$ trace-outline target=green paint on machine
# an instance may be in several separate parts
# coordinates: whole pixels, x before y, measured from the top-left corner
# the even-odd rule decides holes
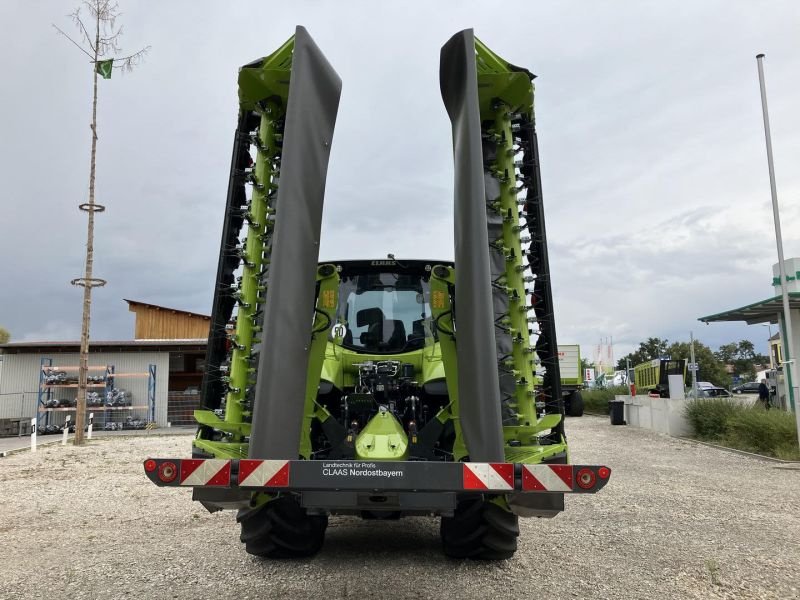
[[[275,203],[282,165],[286,117],[296,49],[294,36],[270,55],[243,66],[239,73],[239,119],[226,215],[209,350],[203,409],[194,414],[200,426],[193,447],[195,458],[247,459],[258,380],[259,353],[281,353],[261,326],[266,295],[275,293],[285,311],[307,311],[309,330],[296,332],[307,341],[308,362],[304,397],[284,397],[280,402],[304,404],[299,446],[292,456],[264,457],[264,477],[273,477],[271,459],[324,461],[323,477],[349,475],[348,465],[368,464],[375,473],[390,472],[402,480],[405,468],[386,466],[394,462],[408,465],[467,462],[471,459],[459,394],[459,370],[476,366],[458,363],[459,334],[472,324],[458,321],[456,298],[457,275],[472,267],[439,260],[344,260],[317,265],[315,306],[300,306],[269,285],[272,236],[293,234],[274,229],[281,207]],[[488,235],[470,242],[485,247],[499,269],[488,283],[496,299],[497,363],[503,412],[502,439],[506,462],[521,464],[563,464],[569,459],[560,396],[552,304],[533,124],[533,75],[508,63],[475,38],[474,50],[485,172],[478,175],[496,181],[498,194],[487,199]],[[564,508],[558,494],[546,494],[547,501],[522,503],[512,477],[507,483],[486,464],[475,471],[494,481],[494,493],[473,492],[467,503],[451,492],[420,494],[373,487],[355,494],[338,490],[257,490],[195,489],[195,498],[212,510],[237,507],[247,552],[268,557],[310,556],[320,548],[329,512],[381,518],[434,513],[443,516],[442,539],[448,555],[506,559],[516,550],[517,514],[551,516]]]

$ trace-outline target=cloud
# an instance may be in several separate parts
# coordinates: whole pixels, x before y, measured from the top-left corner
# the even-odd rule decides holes
[[[55,341],[75,341],[80,340],[81,334],[80,321],[65,321],[57,319],[49,319],[39,323],[39,328],[23,333],[21,337],[13,335],[11,341],[16,342]]]
[[[322,258],[402,256],[452,258],[452,152],[449,126],[438,90],[438,48],[459,28],[474,26],[479,37],[504,57],[538,73],[536,104],[559,339],[592,347],[602,337],[614,336],[618,357],[649,336],[686,339],[700,316],[747,304],[771,294],[770,278],[775,252],[754,54],[765,51],[786,256],[799,256],[800,130],[797,36],[800,20],[795,2],[717,1],[677,7],[654,1],[612,5],[506,2],[504,19],[488,3],[293,3],[267,13],[261,3],[210,4],[199,12],[188,0],[152,5],[123,1],[124,49],[153,46],[145,63],[135,73],[100,82],[97,200],[109,208],[97,220],[95,273],[110,283],[95,291],[92,336],[96,338],[131,338],[133,320],[121,298],[129,297],[200,312],[210,310],[236,114],[236,75],[238,66],[274,50],[302,22],[342,76],[344,87],[329,171],[321,251]],[[0,42],[7,93],[0,100],[0,163],[5,167],[0,209],[0,254],[3,258],[0,321],[20,339],[75,337],[80,323],[81,293],[67,284],[82,271],[86,216],[75,208],[87,198],[91,72],[81,56],[50,28],[51,21],[69,28],[62,1],[2,3],[0,17],[16,24]],[[712,345],[762,333],[739,324],[702,327],[703,341]]]

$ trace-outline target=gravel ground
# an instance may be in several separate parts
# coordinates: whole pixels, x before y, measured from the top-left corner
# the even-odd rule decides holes
[[[282,598],[558,598],[800,598],[800,470],[705,447],[632,428],[609,426],[606,418],[586,417],[568,421],[574,462],[605,463],[614,470],[610,482],[599,495],[568,497],[566,512],[551,520],[523,520],[519,553],[512,560],[490,564],[446,559],[440,552],[437,520],[416,518],[392,522],[367,522],[345,517],[332,518],[323,552],[312,560],[263,562],[247,555],[238,541],[238,528],[231,512],[211,514],[190,501],[189,490],[156,488],[145,479],[140,462],[147,456],[188,456],[190,440],[185,436],[97,439],[84,449],[49,445],[34,455],[26,452],[0,459],[0,599],[83,598]]]

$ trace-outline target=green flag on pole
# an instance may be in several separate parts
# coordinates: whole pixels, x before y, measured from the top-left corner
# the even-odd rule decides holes
[[[105,79],[110,79],[112,74],[113,63],[113,59],[107,59],[109,60],[96,61],[96,72],[100,75]]]

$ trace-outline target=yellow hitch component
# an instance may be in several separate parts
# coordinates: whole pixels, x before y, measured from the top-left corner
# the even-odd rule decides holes
[[[355,447],[357,460],[407,460],[409,451],[408,439],[400,422],[382,406],[380,412],[371,419],[357,437]]]

